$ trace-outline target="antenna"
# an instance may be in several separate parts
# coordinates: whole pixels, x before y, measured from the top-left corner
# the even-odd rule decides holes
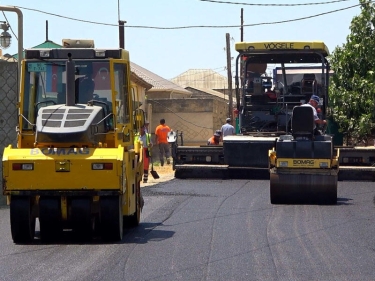
[[[120,22],[120,0],[118,0],[118,22]]]
[[[48,42],[49,41],[48,36],[48,20],[46,20],[46,42]]]

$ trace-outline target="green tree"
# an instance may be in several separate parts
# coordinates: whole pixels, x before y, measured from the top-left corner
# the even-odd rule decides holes
[[[330,58],[331,67],[335,74],[332,78],[329,91],[330,94],[329,103],[330,112],[333,118],[338,124],[340,131],[346,133],[347,139],[356,141],[357,142],[365,140],[370,135],[375,123],[375,18],[375,5],[369,0],[359,0],[361,7],[361,13],[352,19],[350,27],[351,32],[347,37],[347,42],[340,47],[336,47]]]

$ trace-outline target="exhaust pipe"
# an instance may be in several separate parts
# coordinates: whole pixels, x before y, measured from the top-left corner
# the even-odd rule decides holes
[[[75,104],[75,64],[73,60],[72,61],[72,57],[71,53],[68,53],[68,60],[66,63],[66,106],[74,106]]]

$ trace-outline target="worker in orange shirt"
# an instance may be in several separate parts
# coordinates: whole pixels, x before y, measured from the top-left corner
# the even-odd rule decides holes
[[[207,145],[219,145],[220,142],[221,132],[220,130],[216,130],[213,136],[209,139],[208,138]]]
[[[159,147],[159,157],[161,165],[162,167],[164,164],[164,155],[168,164],[170,164],[170,158],[169,160],[170,154],[170,146],[167,140],[167,136],[168,134],[171,130],[169,126],[165,125],[165,119],[161,119],[160,121],[160,125],[157,126],[155,132],[155,142]]]

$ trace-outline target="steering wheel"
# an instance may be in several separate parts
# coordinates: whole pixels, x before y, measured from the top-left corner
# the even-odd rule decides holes
[[[327,126],[328,128],[328,123],[327,122],[321,126],[322,128],[322,134],[325,135],[326,134]]]
[[[107,116],[110,112],[110,108],[108,104],[106,102],[98,100],[95,99],[95,95],[98,97],[99,97],[97,94],[94,94],[93,98],[94,99],[88,102],[92,102],[95,105],[99,105],[103,107],[104,109],[104,115]],[[105,122],[107,129],[110,128],[109,120],[107,119],[106,118]]]
[[[319,136],[320,135],[325,135],[326,133],[327,127],[327,123],[325,124],[317,124],[316,127],[315,131],[316,130],[320,132]]]

